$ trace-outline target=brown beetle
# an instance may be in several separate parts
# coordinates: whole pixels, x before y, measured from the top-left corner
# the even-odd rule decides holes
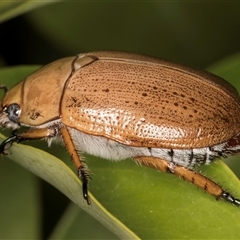
[[[177,175],[197,185],[218,198],[222,198],[239,206],[240,200],[236,199],[215,182],[192,170],[195,164],[207,164],[218,157],[225,157],[239,152],[240,130],[240,98],[238,92],[228,83],[224,80],[211,74],[166,61],[141,55],[115,52],[93,52],[58,60],[42,68],[34,73],[5,93],[1,103],[0,123],[2,127],[9,127],[16,129],[22,126],[30,127],[28,131],[20,134],[14,133],[0,145],[1,154],[14,142],[19,142],[25,140],[46,138],[50,140],[60,136],[67,148],[78,171],[78,175],[83,183],[83,195],[89,204],[88,187],[89,178],[86,165],[82,162],[79,152],[84,152],[107,159],[118,160],[129,158],[148,166]]]

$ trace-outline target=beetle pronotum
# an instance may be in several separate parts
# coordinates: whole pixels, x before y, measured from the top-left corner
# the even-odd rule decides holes
[[[1,154],[14,142],[19,142],[25,140],[46,138],[50,140],[60,136],[72,158],[83,184],[83,197],[89,204],[88,189],[89,177],[87,171],[87,166],[82,162],[80,152],[84,152],[108,159],[119,160],[131,158],[140,163],[157,169],[177,175],[198,186],[218,198],[222,198],[239,206],[240,200],[236,199],[215,182],[192,170],[195,164],[207,164],[216,158],[223,157],[240,152],[240,120],[239,116],[240,106],[240,98],[238,92],[228,83],[224,80],[211,74],[166,61],[141,55],[115,52],[93,52],[58,60],[47,65],[34,73],[5,93],[1,103],[0,116],[0,126],[16,129],[22,126],[29,127],[28,131],[19,134],[15,132],[0,145]]]

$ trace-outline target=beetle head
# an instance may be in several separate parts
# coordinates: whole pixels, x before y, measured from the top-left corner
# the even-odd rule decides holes
[[[6,92],[2,100],[0,108],[0,127],[9,127],[15,129],[21,126],[34,127],[40,127],[48,125],[52,122],[59,120],[61,115],[60,109],[62,96],[64,92],[66,82],[72,75],[76,69],[72,65],[76,57],[70,57],[55,61],[41,68],[30,75],[25,79]],[[79,68],[78,64],[75,65]],[[5,87],[1,88],[5,90]]]
[[[5,128],[11,128],[15,129],[20,127],[19,121],[18,120],[20,116],[21,112],[21,104],[22,86],[22,82],[19,83],[10,90],[8,91],[7,92],[5,87],[0,86],[0,88],[4,89],[5,93],[5,94],[1,102],[0,117],[0,126]]]

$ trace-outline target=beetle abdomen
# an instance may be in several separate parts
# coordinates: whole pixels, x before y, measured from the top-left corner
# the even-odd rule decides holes
[[[86,153],[106,159],[117,161],[140,156],[154,157],[166,160],[173,163],[186,167],[194,167],[195,164],[209,164],[214,158],[219,157],[218,151],[212,151],[209,147],[194,149],[180,149],[176,150],[160,148],[138,147],[127,146],[123,144],[109,139],[104,137],[90,135],[68,127],[69,132],[74,143],[78,151]],[[220,145],[217,145],[216,150]]]
[[[240,129],[239,111],[240,107],[239,101],[233,98],[226,89],[218,87],[204,80],[202,76],[187,73],[181,68],[172,68],[166,65],[137,62],[103,59],[79,69],[67,83],[62,102],[62,107],[65,111],[63,115],[63,122],[69,126],[89,134],[104,136],[128,145],[168,148],[195,148],[214,145],[225,141],[238,133]]]

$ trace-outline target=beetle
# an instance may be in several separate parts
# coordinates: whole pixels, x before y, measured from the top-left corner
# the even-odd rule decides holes
[[[107,159],[120,160],[130,158],[139,163],[166,172],[174,174],[196,185],[217,198],[221,198],[239,206],[240,201],[227,192],[218,184],[193,169],[196,164],[209,164],[215,159],[239,153],[240,149],[240,97],[235,88],[226,81],[212,74],[167,61],[142,55],[120,52],[91,52],[71,57],[60,59],[41,68],[7,91],[5,86],[1,86],[5,91],[0,108],[0,127],[14,129],[11,136],[1,143],[0,152],[4,154],[9,147],[15,142],[34,139],[45,139],[52,140],[60,137],[65,145],[77,170],[78,175],[82,182],[83,198],[90,204],[88,193],[89,176],[87,166],[82,160],[80,152],[84,152]],[[16,129],[24,126],[30,129],[21,133],[17,133]]]

